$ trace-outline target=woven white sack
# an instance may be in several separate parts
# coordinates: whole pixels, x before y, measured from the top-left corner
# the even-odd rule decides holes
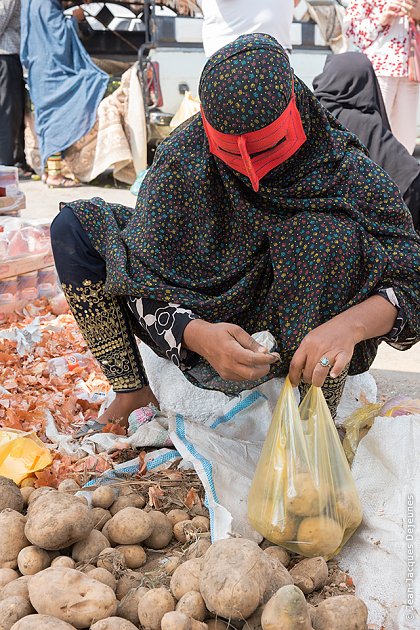
[[[344,548],[338,559],[342,568],[348,571],[353,578],[356,586],[356,594],[365,601],[369,610],[369,621],[390,630],[419,630],[420,625],[420,415],[377,418],[372,428],[359,444],[352,467],[352,471],[362,504],[364,515],[362,524]]]

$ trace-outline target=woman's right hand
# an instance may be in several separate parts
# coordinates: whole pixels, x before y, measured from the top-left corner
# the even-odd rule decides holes
[[[416,0],[390,0],[385,6],[382,14],[379,20],[380,26],[386,26],[391,25],[393,21],[397,18],[409,15],[410,13],[416,5]]]
[[[258,380],[268,374],[271,364],[275,363],[277,359],[240,327],[229,323],[219,323],[213,324],[199,319],[195,319],[188,323],[184,331],[183,340],[184,347],[198,354],[207,360],[223,379],[233,381]]]

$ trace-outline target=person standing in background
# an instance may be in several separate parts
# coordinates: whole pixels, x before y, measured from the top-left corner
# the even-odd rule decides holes
[[[79,7],[74,11],[71,18],[64,16],[60,0],[22,0],[21,21],[21,60],[28,73],[28,81],[29,91],[34,108],[35,127],[39,142],[42,166],[48,163],[45,181],[49,187],[69,188],[79,184],[62,175],[62,153],[90,131],[95,124],[98,107],[106,91],[109,76],[95,65],[80,41],[78,34],[78,22],[84,19],[83,9]]]
[[[292,49],[291,38],[291,27],[293,19],[293,10],[301,0],[262,0],[258,3],[253,0],[201,0],[201,8],[204,16],[203,27],[203,43],[206,56],[209,57],[222,47],[233,41],[238,37],[245,34],[260,33],[268,34],[275,38],[290,55]]]
[[[18,166],[20,177],[29,177],[33,172],[26,163],[24,151],[24,121],[25,89],[22,68],[19,57],[20,39],[20,17],[21,5],[20,0],[0,0],[0,164],[7,166]]]
[[[409,32],[409,18],[420,19],[420,10],[415,0],[350,0],[344,21],[345,34],[354,45],[369,58],[378,78],[392,132],[412,155],[416,142],[416,121],[419,91],[419,84],[408,80]]]
[[[315,77],[313,81],[314,94],[323,106],[348,130],[355,134],[368,150],[370,158],[387,172],[399,188],[402,196],[412,215],[414,227],[420,231],[420,164],[392,134],[378,81],[371,63],[367,56],[357,52],[347,52],[342,54],[328,55],[322,73]]]

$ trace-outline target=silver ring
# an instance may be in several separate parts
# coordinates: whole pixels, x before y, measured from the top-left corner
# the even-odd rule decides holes
[[[328,358],[324,356],[324,357],[321,358],[319,362],[322,367],[330,367],[330,362]]]

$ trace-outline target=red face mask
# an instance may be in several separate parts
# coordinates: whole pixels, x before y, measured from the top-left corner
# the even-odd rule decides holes
[[[259,130],[239,135],[228,134],[220,132],[213,128],[207,120],[201,108],[201,113],[205,131],[209,142],[210,152],[221,159],[224,163],[236,171],[248,177],[255,192],[259,191],[259,182],[267,173],[285,161],[299,149],[306,140],[306,135],[303,128],[301,118],[296,103],[295,95],[293,90],[291,99],[286,109],[274,122]]]

